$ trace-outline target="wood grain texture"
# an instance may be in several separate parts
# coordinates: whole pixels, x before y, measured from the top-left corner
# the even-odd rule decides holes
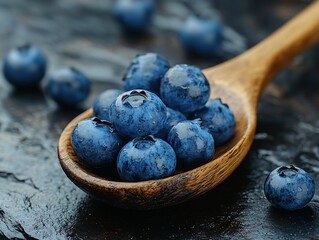
[[[258,98],[262,90],[269,80],[298,54],[319,40],[319,0],[309,7],[270,37],[242,55],[232,60],[215,67],[203,70],[210,82],[212,90],[211,98],[219,97],[231,107],[236,117],[236,132],[234,137],[227,143],[217,149],[215,159],[204,165],[186,172],[182,172],[164,179],[145,181],[134,183],[121,182],[114,178],[107,179],[91,172],[81,165],[71,146],[71,135],[74,128],[79,121],[92,116],[92,108],[86,111],[70,122],[61,135],[58,146],[58,153],[61,165],[66,174],[75,184],[88,193],[112,205],[124,208],[145,209],[151,209],[178,204],[208,191],[226,179],[237,167],[245,157],[252,143],[256,127],[256,109]]]

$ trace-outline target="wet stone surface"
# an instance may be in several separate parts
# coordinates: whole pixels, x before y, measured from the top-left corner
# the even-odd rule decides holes
[[[58,138],[62,130],[71,119],[91,105],[97,95],[106,88],[120,87],[122,75],[131,59],[139,52],[156,51],[167,57],[172,64],[181,63],[195,64],[203,68],[231,57],[244,49],[245,41],[239,37],[236,49],[226,51],[220,59],[206,60],[184,56],[176,38],[176,31],[189,11],[181,1],[160,1],[151,33],[142,37],[133,37],[124,35],[110,15],[112,1],[64,0],[39,1],[0,0],[0,51],[1,57],[13,46],[27,42],[34,43],[46,53],[50,64],[48,73],[60,67],[72,65],[86,73],[93,80],[93,91],[87,102],[77,109],[60,109],[45,97],[41,89],[33,92],[16,91],[0,76],[0,239],[86,239],[90,240],[113,239],[319,239],[319,201],[318,192],[307,208],[294,212],[284,212],[271,207],[263,194],[263,183],[268,173],[279,165],[293,163],[309,172],[319,185],[319,94],[319,50],[314,48],[300,57],[267,88],[258,107],[258,127],[252,149],[241,165],[228,180],[205,195],[183,204],[165,209],[143,212],[122,210],[110,207],[89,197],[69,181],[59,165],[56,152]],[[215,9],[210,1],[185,1],[196,12],[202,11],[204,15],[214,14],[230,27],[241,33],[248,46],[255,44],[304,7],[308,1],[216,1]]]

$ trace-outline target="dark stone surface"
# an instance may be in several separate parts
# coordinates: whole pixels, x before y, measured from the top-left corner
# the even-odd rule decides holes
[[[293,163],[303,168],[312,175],[319,186],[319,110],[318,80],[319,51],[314,48],[299,58],[267,88],[261,99],[258,110],[258,127],[253,147],[243,163],[228,180],[205,195],[181,205],[164,209],[144,212],[128,211],[109,207],[89,197],[70,182],[59,165],[56,152],[57,140],[64,126],[74,117],[92,104],[96,95],[108,87],[120,87],[122,74],[129,62],[138,52],[157,51],[167,57],[172,63],[193,63],[203,68],[233,56],[243,48],[245,41],[230,31],[231,39],[236,40],[237,48],[225,51],[220,58],[212,60],[196,59],[183,54],[176,38],[176,30],[189,11],[182,3],[186,2],[195,12],[210,15],[216,13],[210,1],[167,1],[159,1],[155,22],[149,35],[138,37],[128,36],[122,33],[110,15],[112,1],[94,0],[0,0],[0,53],[3,57],[10,47],[27,42],[36,44],[47,54],[50,64],[49,73],[59,67],[72,65],[84,71],[93,80],[93,91],[89,100],[78,109],[66,110],[60,109],[45,97],[41,89],[33,92],[17,92],[0,77],[0,239],[159,239],[319,239],[319,203],[318,192],[307,208],[296,212],[285,212],[272,208],[263,195],[263,183],[269,171],[282,164]],[[242,34],[250,46],[259,41],[304,7],[308,1],[256,1],[250,0],[234,1],[216,1],[217,16],[226,24]]]

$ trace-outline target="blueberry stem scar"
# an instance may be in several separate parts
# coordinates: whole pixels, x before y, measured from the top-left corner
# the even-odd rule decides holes
[[[155,144],[156,140],[152,135],[147,135],[149,136],[135,138],[133,141],[133,143],[137,143],[136,142],[144,140],[154,142]]]
[[[284,176],[286,176],[285,172],[288,170],[291,170],[291,172],[295,172],[295,175],[298,171],[298,170],[295,166],[291,164],[292,165],[287,166],[283,166],[278,169],[278,171],[279,175],[283,177]]]
[[[92,121],[96,122],[97,123],[106,125],[112,128],[113,128],[113,126],[111,122],[106,120],[99,119],[98,117],[93,117]]]

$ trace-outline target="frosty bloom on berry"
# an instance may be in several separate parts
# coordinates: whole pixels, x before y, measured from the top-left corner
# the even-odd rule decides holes
[[[153,135],[163,128],[166,122],[167,116],[167,109],[165,105],[157,95],[146,90],[137,89],[123,93],[111,104],[110,109],[110,119],[114,127],[119,134],[126,138],[132,139],[136,137],[142,137],[148,135]]]
[[[128,68],[126,73],[123,79],[124,88],[126,91],[136,89],[144,89],[153,92],[159,96],[159,91],[161,80],[169,68],[169,64],[167,60],[162,56],[156,53],[145,53],[147,54],[142,54],[135,57],[133,61]]]
[[[211,99],[206,103],[205,107],[197,111],[192,114],[192,118],[200,118],[202,121],[202,125],[207,128],[214,138],[216,146],[218,146],[224,143],[230,139],[235,133],[236,123],[234,114],[230,108],[219,99]]]
[[[199,166],[212,160],[213,158],[215,149],[214,144],[214,140],[212,136],[206,129],[201,127],[201,119],[196,119],[191,121],[189,120],[183,121],[172,127],[168,135],[167,142],[172,146],[175,151],[178,161],[178,165],[182,167],[191,168]]]
[[[123,144],[122,140],[114,130],[110,122],[93,117],[93,118],[83,120],[79,122],[73,131],[71,141],[73,149],[76,154],[83,162],[87,166],[94,169],[99,168],[107,168],[114,167],[115,165],[117,155],[121,148]]]
[[[167,106],[184,113],[188,113],[193,112],[202,108],[208,100],[210,95],[210,86],[206,78],[199,68],[190,65],[184,64],[179,64],[169,69],[165,75],[161,82],[160,89],[160,94],[163,101]]]
[[[313,178],[306,172],[304,170],[293,165],[288,166],[282,166],[277,168],[270,173],[265,181],[264,186],[264,192],[266,197],[272,205],[279,208],[289,210],[295,210],[300,209],[304,207],[310,202],[314,195],[315,191],[315,184]]]
[[[136,138],[125,145],[121,150],[118,156],[117,163],[117,169],[120,176],[124,181],[138,181],[156,179],[167,177],[173,174],[176,166],[176,156],[174,151],[170,145],[166,142],[161,139],[157,139],[150,135],[145,137],[140,138]]]

